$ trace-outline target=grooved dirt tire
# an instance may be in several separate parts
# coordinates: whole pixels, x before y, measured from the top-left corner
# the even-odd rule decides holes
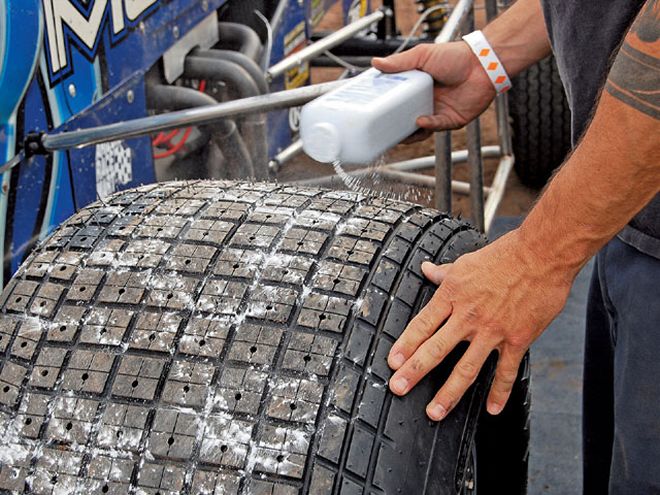
[[[513,149],[515,157],[515,169],[520,179],[525,185],[536,188],[543,187],[554,171],[563,161],[571,147],[571,114],[554,57],[550,56],[527,69],[513,80],[513,87],[509,94],[510,112],[513,136]]]
[[[347,193],[273,185],[224,182],[184,182],[152,185],[116,194],[75,214],[30,256],[0,296],[0,490],[39,493],[262,494],[454,494],[467,484],[465,471],[490,372],[483,372],[469,393],[446,420],[438,425],[427,420],[423,410],[456,360],[455,354],[403,399],[392,396],[385,387],[390,374],[384,357],[415,311],[428,300],[434,288],[424,281],[419,268],[424,259],[447,262],[484,244],[483,238],[465,223],[410,204]]]

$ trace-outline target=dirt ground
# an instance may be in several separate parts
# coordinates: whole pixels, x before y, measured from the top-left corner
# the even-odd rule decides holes
[[[509,216],[523,215],[530,209],[538,195],[538,191],[530,189],[521,184],[513,171],[509,178],[505,195],[498,211],[498,215]],[[303,154],[283,167],[277,177],[283,181],[298,180],[324,176],[334,173],[332,166],[316,162]],[[419,188],[390,183],[376,177],[375,190],[428,206],[433,206],[433,191],[429,188]],[[400,145],[389,151],[380,163],[390,163],[434,154],[433,137],[424,141],[410,145]],[[418,4],[412,0],[400,0],[396,6],[397,29],[406,36],[418,18]],[[481,117],[482,145],[498,144],[494,107],[490,107]],[[341,26],[342,13],[340,5],[336,5],[326,16],[317,29],[322,30],[336,29]],[[470,205],[468,196],[453,194],[453,214],[470,217]],[[312,72],[312,82],[317,83],[336,79],[341,73],[343,69],[322,69],[314,68]],[[487,186],[491,183],[499,161],[491,159],[485,161],[484,182]],[[452,148],[456,150],[465,149],[466,137],[464,129],[452,133]],[[466,164],[454,165],[453,178],[456,180],[469,181],[469,171]],[[483,26],[485,22],[483,9],[478,8],[475,20],[477,27]],[[378,7],[380,0],[372,0],[372,7]],[[364,187],[373,186],[374,182],[365,182]],[[431,168],[427,173],[433,173]]]

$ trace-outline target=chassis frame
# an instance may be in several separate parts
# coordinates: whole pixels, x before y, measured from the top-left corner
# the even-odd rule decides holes
[[[467,149],[451,152],[452,131],[436,132],[434,155],[383,166],[378,170],[385,176],[406,184],[432,187],[435,192],[435,207],[451,214],[451,193],[470,194],[474,225],[483,232],[488,232],[505,191],[506,183],[514,164],[508,113],[507,95],[499,95],[495,101],[499,145],[482,147],[479,118],[467,124]],[[192,125],[207,124],[228,116],[241,116],[294,107],[305,103],[344,83],[339,81],[315,85],[237,100],[201,108],[189,109],[83,129],[28,135],[20,152],[11,160],[0,167],[0,174],[10,170],[30,156],[80,148]],[[270,80],[276,79],[288,70],[319,59],[330,50],[353,38],[370,26],[380,22],[379,34],[385,39],[393,37],[393,0],[389,0],[379,9],[298,51],[269,67],[266,73]],[[473,29],[475,0],[458,0],[435,42],[440,43],[455,40],[463,33]],[[281,167],[303,150],[300,141],[296,140],[273,157],[268,164],[273,171]],[[483,158],[500,158],[492,185],[485,187],[483,178]],[[471,177],[469,183],[451,180],[452,166],[461,162],[468,162]],[[508,0],[485,0],[487,20],[494,18],[499,10],[508,6]],[[296,183],[311,185],[328,185],[340,180],[335,174]],[[435,168],[435,178],[418,172],[431,167]],[[358,171],[350,173],[357,175],[364,172]]]

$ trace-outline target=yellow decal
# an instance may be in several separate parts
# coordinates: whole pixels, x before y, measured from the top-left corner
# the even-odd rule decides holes
[[[311,22],[313,27],[316,27],[322,19],[326,13],[325,8],[325,0],[312,0],[311,7]]]
[[[303,49],[306,45],[307,41],[305,31],[305,23],[303,20],[291,30],[284,38],[284,56],[286,57],[294,53]],[[306,84],[309,78],[310,72],[309,65],[307,62],[289,70],[285,75],[285,89],[292,89],[300,87]]]
[[[368,8],[368,0],[354,0],[348,10],[347,19],[349,23],[354,22],[367,14]]]

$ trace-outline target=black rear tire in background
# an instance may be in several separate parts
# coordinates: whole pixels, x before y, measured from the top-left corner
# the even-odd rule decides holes
[[[493,359],[466,396],[444,422],[436,424],[426,419],[424,408],[459,357],[459,349],[403,399],[387,393],[388,368],[384,357],[413,314],[429,299],[434,289],[422,276],[419,266],[425,258],[445,263],[484,244],[484,238],[463,222],[415,205],[349,193],[290,187],[285,185],[202,181],[151,185],[113,195],[82,210],[56,230],[25,262],[0,297],[0,490],[21,492],[278,494],[447,494],[470,493],[469,461],[486,391],[492,376]],[[503,473],[491,480],[479,477],[480,486],[496,486]],[[509,422],[497,428],[520,428]]]
[[[544,186],[556,168],[561,165],[571,147],[571,114],[554,57],[550,56],[527,69],[513,79],[513,86],[509,94],[509,102],[513,139],[513,148],[515,159],[515,169],[521,181],[529,187],[540,188]]]

